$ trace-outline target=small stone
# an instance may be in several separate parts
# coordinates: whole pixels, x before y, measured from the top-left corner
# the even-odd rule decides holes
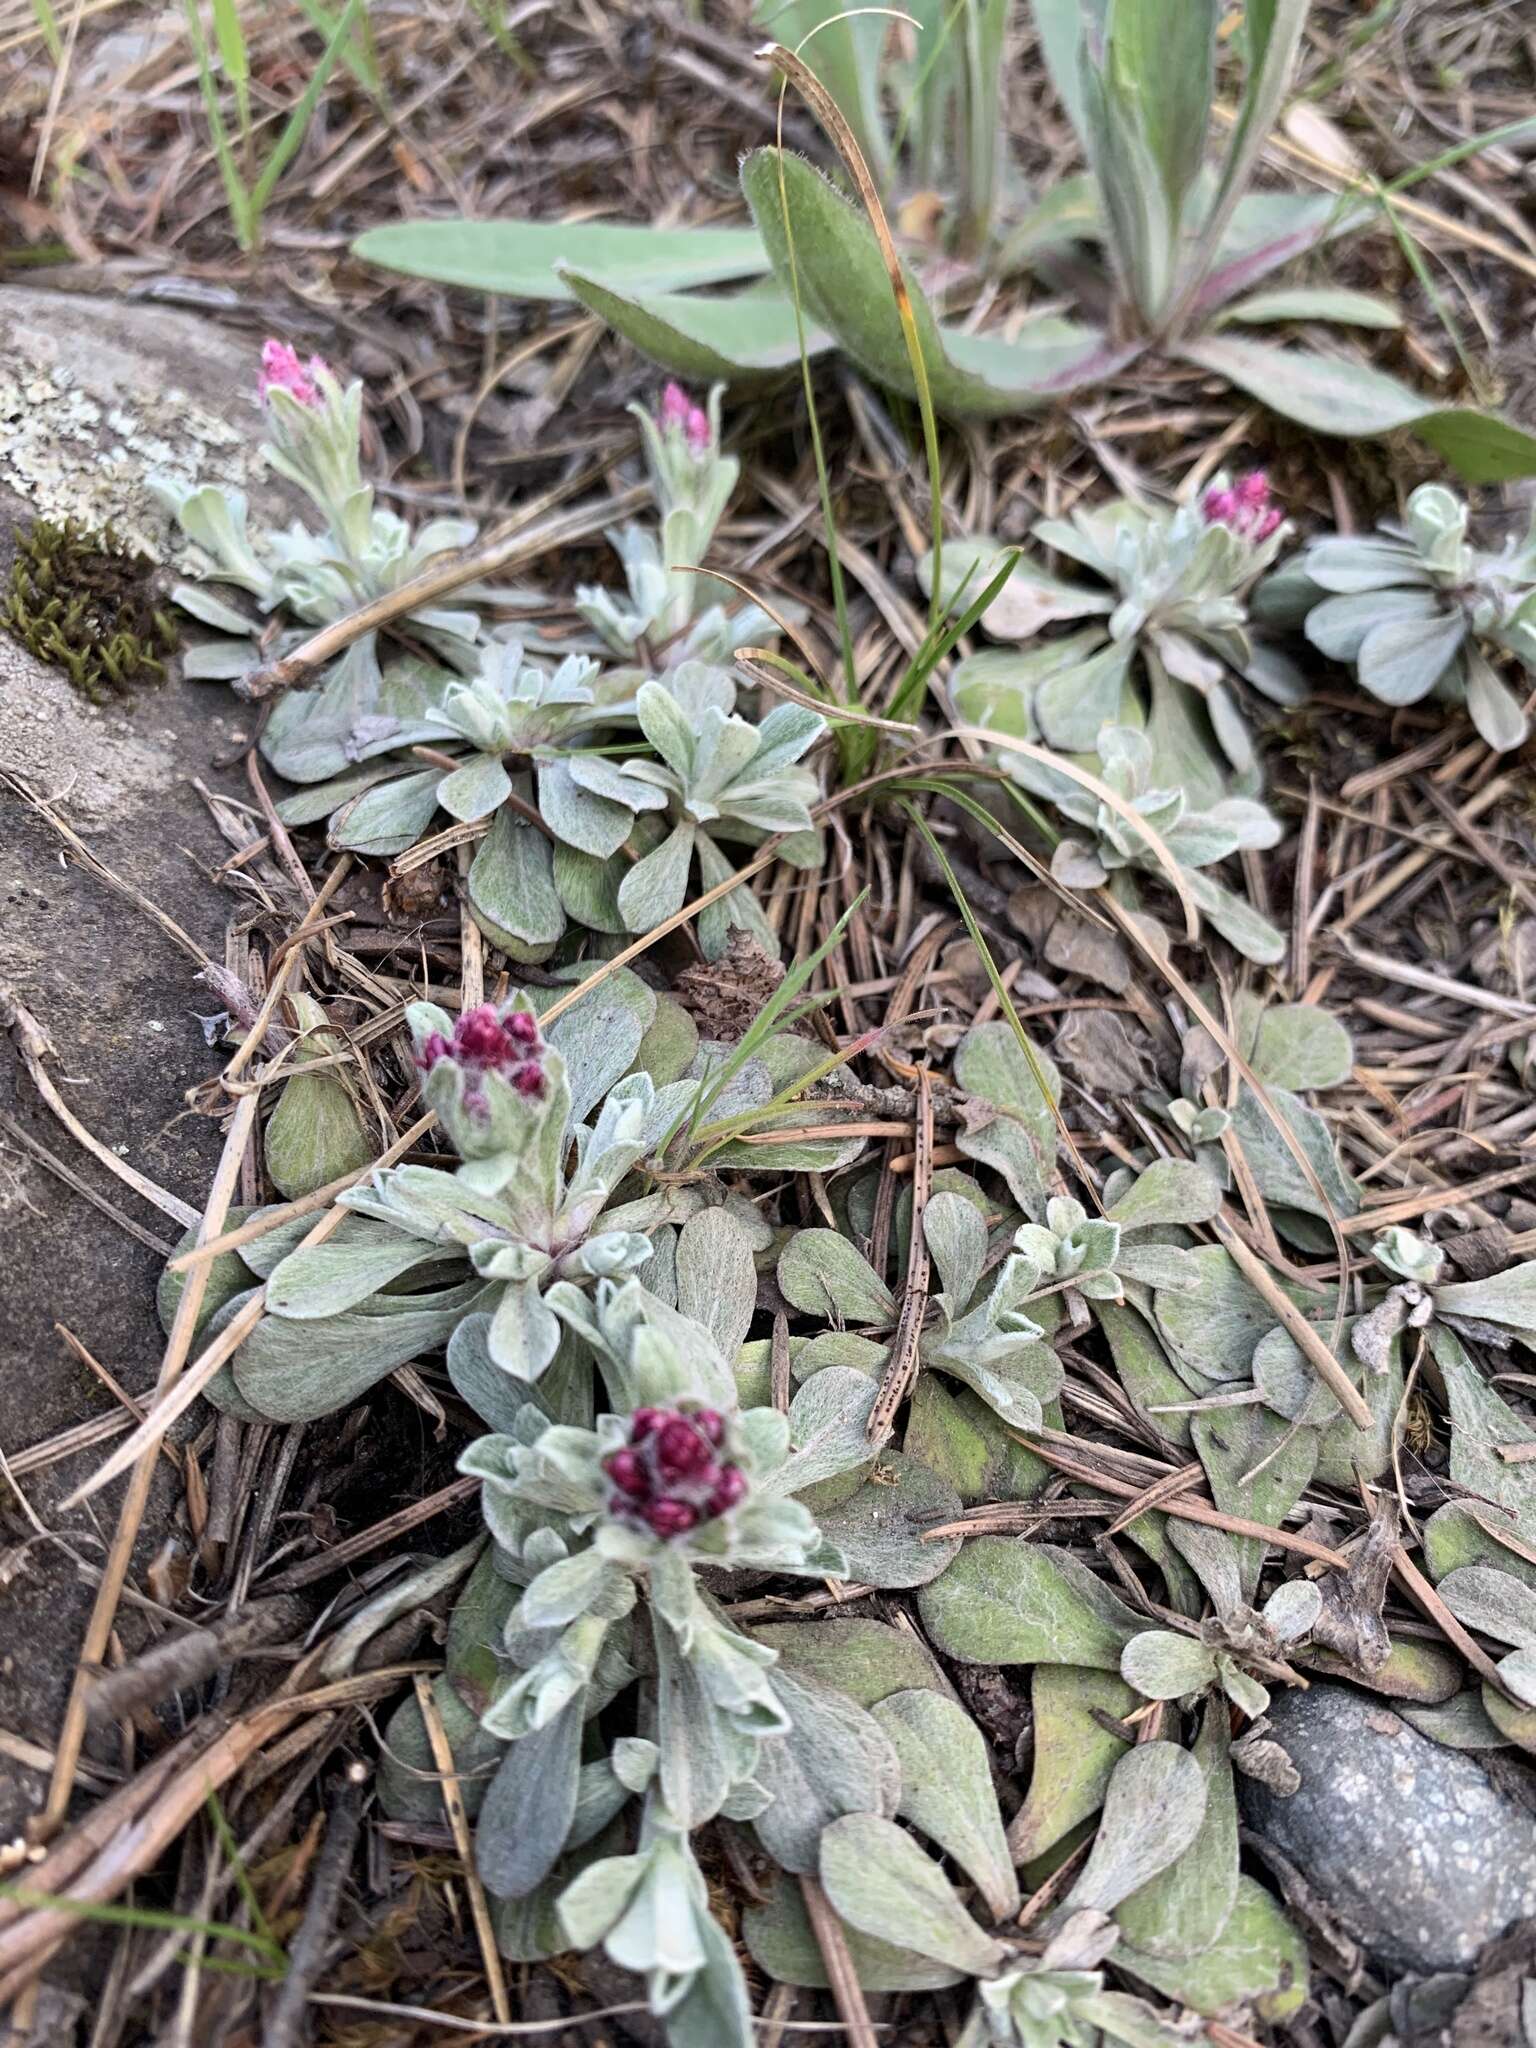
[[[1493,1785],[1472,1755],[1434,1744],[1376,1701],[1344,1687],[1314,1683],[1308,1691],[1287,1693],[1275,1699],[1265,1736],[1285,1750],[1302,1783],[1289,1797],[1254,1779],[1239,1779],[1245,1822],[1295,1865],[1321,1900],[1384,1967],[1421,1972],[1464,1969],[1515,1921],[1536,1914],[1536,1819]]]

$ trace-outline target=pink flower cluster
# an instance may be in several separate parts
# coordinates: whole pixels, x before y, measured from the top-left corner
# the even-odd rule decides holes
[[[1272,495],[1267,474],[1260,469],[1242,474],[1231,486],[1214,486],[1206,492],[1202,506],[1207,524],[1223,524],[1247,541],[1256,544],[1268,539],[1282,523],[1284,510]]]
[[[453,1059],[466,1074],[466,1100],[473,1105],[480,1091],[479,1085],[486,1074],[496,1074],[522,1096],[539,1097],[546,1083],[541,1061],[545,1048],[535,1017],[527,1011],[511,1011],[503,1021],[493,1005],[484,1004],[459,1016],[451,1040],[438,1031],[428,1035],[421,1046],[415,1063],[427,1073],[444,1059]]]
[[[708,452],[711,441],[711,426],[706,412],[694,403],[682,386],[674,381],[664,387],[658,420],[663,431],[681,434],[694,456],[701,456]]]
[[[611,1513],[646,1524],[659,1538],[671,1539],[724,1514],[739,1503],[747,1491],[747,1479],[740,1467],[717,1456],[725,1440],[725,1421],[718,1411],[705,1408],[689,1412],[642,1406],[631,1417],[629,1443],[609,1456],[603,1466],[614,1490],[609,1503]]]
[[[293,345],[269,337],[263,345],[258,385],[260,397],[265,400],[273,389],[284,389],[299,405],[316,410],[323,402],[323,396],[317,380],[329,367],[320,356],[313,356],[303,365]]]

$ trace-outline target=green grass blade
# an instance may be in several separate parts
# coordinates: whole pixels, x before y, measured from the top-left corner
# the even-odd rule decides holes
[[[63,43],[51,0],[32,0],[32,9],[41,31],[51,60],[56,66],[62,59]]]
[[[260,214],[253,217],[251,196],[235,157],[219,99],[218,87],[197,0],[184,0],[190,39],[197,68],[200,90],[238,244],[246,252],[254,246],[254,231]]]
[[[215,41],[223,71],[234,92],[241,145],[248,163],[252,137],[249,51],[239,11],[239,0],[211,0]]]
[[[301,144],[327,81],[340,58],[348,37],[364,6],[366,0],[348,0],[301,98],[291,113],[280,137],[251,194],[251,200],[257,225],[279,179]]]

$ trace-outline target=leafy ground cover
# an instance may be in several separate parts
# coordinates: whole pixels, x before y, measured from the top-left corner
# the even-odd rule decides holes
[[[847,156],[745,51],[775,20],[354,5],[250,19],[3,18],[12,261],[69,285],[136,279],[247,324],[271,467],[297,493],[292,524],[266,524],[234,490],[165,485],[187,546],[162,596],[212,697],[250,709],[249,810],[200,1116],[219,1121],[224,1154],[160,1285],[163,1368],[110,1453],[5,1445],[79,1462],[64,1522],[118,1508],[92,1639],[119,1619],[147,1477],[173,1442],[198,1553],[116,1672],[86,1660],[57,1728],[19,1731],[55,1789],[0,1887],[0,1990],[26,2017],[40,1970],[84,1949],[106,1973],[98,2037],[410,2042],[508,2033],[742,2044],[808,2029],[870,2042],[1360,2042],[1407,2033],[1408,1976],[1240,1825],[1247,1782],[1285,1778],[1266,1720],[1278,1695],[1340,1680],[1517,1789],[1536,1743],[1529,1378],[1536,1309],[1528,1079],[1530,520],[1519,447],[1531,376],[1519,297],[1536,257],[1511,201],[1530,51],[1481,13],[1264,8],[1209,27],[1213,67],[1174,133],[1125,88],[1145,7],[1082,63],[1039,22],[980,9],[968,65],[926,72],[910,127],[883,126],[923,48],[895,33],[892,96],[852,106],[863,68],[819,67],[881,180],[911,274],[945,316],[903,321],[878,233],[775,140],[846,176]],[[1377,304],[1344,381],[1406,375],[1444,432],[1339,440],[1221,339],[1169,340],[1243,193],[1207,182],[1200,122],[1228,107],[1260,201],[1316,176],[1302,256],[1370,190],[1388,220],[1262,310],[1310,348],[1313,319]],[[995,403],[998,329],[1076,348],[1065,314],[1105,273],[1124,295],[1060,389]],[[361,1512],[352,1447],[381,1412],[433,1434],[437,1482]],[[775,360],[677,350],[692,291],[757,277],[725,302]],[[1163,180],[1161,213],[1084,212],[1077,133],[1103,187],[1122,157]],[[942,86],[996,145],[981,69],[1000,48],[1002,150],[946,160]],[[530,251],[587,249],[582,290],[529,290]],[[473,215],[426,282],[373,266]],[[82,1753],[118,1771],[107,1797],[68,1807]],[[496,223],[584,215],[546,247]],[[109,135],[91,113],[106,78],[125,109]],[[1505,1996],[1494,1965],[1456,1996]]]

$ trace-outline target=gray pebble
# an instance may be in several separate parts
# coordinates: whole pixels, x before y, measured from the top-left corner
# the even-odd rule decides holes
[[[1438,1745],[1407,1725],[1386,1703],[1340,1686],[1314,1683],[1309,1690],[1279,1694],[1271,1709],[1268,1736],[1286,1751],[1302,1782],[1289,1798],[1257,1780],[1239,1778],[1245,1821],[1292,1862],[1341,1924],[1385,1967],[1423,1972],[1464,1968],[1514,1921],[1536,1913],[1536,1820],[1496,1788],[1472,1755]]]

